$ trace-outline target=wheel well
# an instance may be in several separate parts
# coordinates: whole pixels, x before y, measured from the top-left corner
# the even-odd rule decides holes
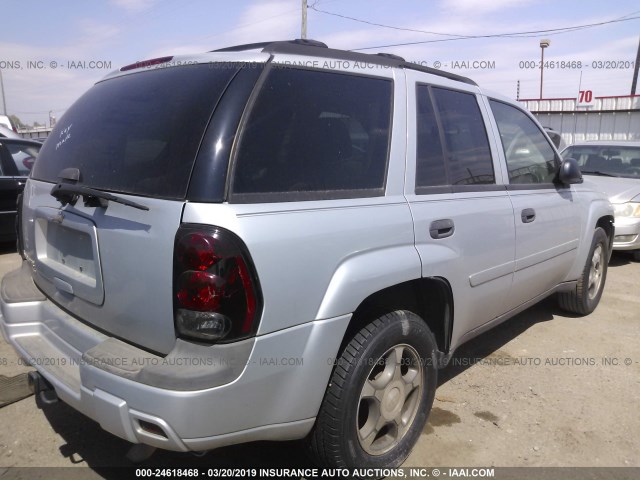
[[[614,238],[614,216],[604,216],[599,219],[596,225],[596,228],[601,227],[606,233],[609,240],[609,252],[611,255]]]
[[[453,299],[450,285],[445,279],[438,277],[432,277],[413,280],[392,286],[379,291],[369,296],[357,307],[347,328],[339,353],[343,350],[356,333],[364,326],[382,315],[398,310],[408,310],[421,317],[429,327],[436,339],[438,350],[444,353],[448,352],[450,344],[453,319]]]

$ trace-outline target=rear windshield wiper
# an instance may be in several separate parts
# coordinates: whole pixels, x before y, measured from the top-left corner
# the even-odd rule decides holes
[[[118,203],[138,209],[148,211],[150,207],[95,189],[79,185],[66,183],[58,183],[52,189],[50,194],[64,205],[68,204],[75,205],[79,196],[83,196],[84,205],[88,207],[99,207],[106,208],[109,200]]]
[[[586,174],[593,174],[602,176],[615,177],[619,177],[619,175],[617,175],[600,171],[591,171],[581,170],[581,173]]]

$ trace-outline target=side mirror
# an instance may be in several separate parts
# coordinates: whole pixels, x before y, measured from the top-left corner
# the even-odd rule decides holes
[[[567,158],[562,161],[558,174],[558,178],[560,182],[566,185],[571,184],[578,184],[583,182],[582,175],[580,169],[576,160],[572,158]]]

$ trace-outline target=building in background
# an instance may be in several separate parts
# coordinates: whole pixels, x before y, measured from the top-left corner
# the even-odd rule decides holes
[[[559,132],[566,143],[571,144],[575,142],[594,140],[640,140],[640,95],[592,97],[590,91],[583,91],[578,98],[532,99],[520,99],[521,104],[534,114],[543,126],[550,127]]]

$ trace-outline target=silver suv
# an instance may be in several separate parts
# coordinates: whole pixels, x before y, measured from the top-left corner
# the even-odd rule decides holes
[[[6,339],[38,370],[31,378],[39,403],[60,399],[96,421],[108,431],[131,442],[178,451],[199,451],[248,441],[306,439],[319,464],[338,467],[387,467],[401,465],[420,435],[432,407],[438,372],[461,344],[555,292],[562,308],[585,315],[597,308],[604,286],[613,233],[613,210],[608,200],[584,182],[574,159],[563,161],[536,120],[510,99],[483,91],[470,79],[419,66],[387,54],[369,55],[330,49],[318,42],[297,40],[235,47],[191,57],[164,57],[126,66],[97,83],[66,112],[44,145],[25,189],[20,218],[22,266],[2,281],[0,326]]]

